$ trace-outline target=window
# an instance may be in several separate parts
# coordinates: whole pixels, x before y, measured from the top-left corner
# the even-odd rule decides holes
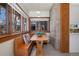
[[[31,21],[31,30],[33,31],[37,30],[36,31],[40,30],[38,31],[47,31],[48,21]]]
[[[22,15],[21,17],[21,32],[23,32],[23,33],[27,31],[27,18],[24,18]]]
[[[12,32],[15,32],[15,11],[13,9],[12,14]]]
[[[3,34],[8,33],[8,24],[7,13],[6,4],[1,4],[0,7],[0,34]]]
[[[31,27],[30,26],[31,30],[32,31],[45,31],[45,32],[49,31],[49,19],[47,18],[30,18],[31,22],[30,20],[31,25],[30,23]]]
[[[27,18],[24,18],[24,30],[26,33],[27,29]]]
[[[16,13],[15,20],[15,26],[16,32],[20,32],[21,30],[21,15],[19,13],[15,12]]]

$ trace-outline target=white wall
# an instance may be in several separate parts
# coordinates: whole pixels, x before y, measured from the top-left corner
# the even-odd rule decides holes
[[[70,24],[78,24],[79,26],[79,4],[75,3],[77,4],[70,4]]]
[[[29,14],[30,17],[39,17],[37,16],[44,17],[49,17],[49,11],[40,11],[40,13],[38,13],[35,11],[30,11]]]
[[[69,45],[69,49],[70,53],[79,53],[79,33],[70,33]],[[72,4],[74,3],[70,4],[70,22],[69,20],[70,24],[78,24],[79,26],[79,4],[75,3],[77,4]]]
[[[50,21],[51,19],[50,24],[50,31],[51,37],[55,38],[54,39],[54,43],[53,41],[55,48],[59,49],[60,45],[60,4],[56,3],[54,5],[53,3],[52,10],[50,12]]]
[[[12,39],[5,42],[1,43],[0,44],[0,56],[14,56],[14,39]]]

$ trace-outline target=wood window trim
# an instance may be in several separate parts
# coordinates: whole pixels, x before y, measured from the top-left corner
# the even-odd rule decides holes
[[[9,25],[8,32],[10,33],[7,33],[0,35],[0,43],[10,40],[23,34],[28,33],[26,32],[21,32],[21,29],[20,32],[17,32],[15,29],[15,32],[13,32],[12,27],[12,13],[16,11],[12,8],[12,7],[5,3],[6,5],[8,16],[11,16],[7,18],[9,19],[8,22],[9,20]],[[0,3],[1,6],[3,3]],[[20,17],[22,16],[21,14]],[[20,21],[22,20],[21,18]],[[19,13],[18,12],[18,14],[19,14]],[[15,15],[15,17],[16,17],[16,16]],[[21,25],[22,25],[22,24],[21,23]]]
[[[25,17],[21,16],[21,32],[23,32],[24,28],[23,22],[24,24],[24,19],[23,18]]]
[[[18,36],[20,36],[21,33],[11,33],[13,34],[8,34],[0,35],[0,43],[10,40]]]
[[[16,10],[15,12],[15,32],[19,33],[22,32],[21,29],[21,24],[22,26],[21,20],[21,16]],[[16,29],[16,25],[17,21],[16,17],[19,17],[20,19],[19,18],[20,22],[20,31],[17,31]]]
[[[31,20],[30,19],[33,18],[48,18],[49,22],[48,20],[48,31],[45,32],[49,33],[50,31],[50,17],[29,17],[29,27],[29,32],[31,32],[31,21],[30,23]]]
[[[24,21],[24,17],[22,15],[21,18],[21,32],[24,33],[25,31]]]
[[[16,33],[6,34],[0,35],[0,43],[13,39],[19,36],[23,36],[22,35],[30,32],[25,32],[23,33]]]
[[[8,17],[9,24],[7,25],[9,25],[8,32],[11,33],[12,33],[12,10],[11,6],[7,5]]]

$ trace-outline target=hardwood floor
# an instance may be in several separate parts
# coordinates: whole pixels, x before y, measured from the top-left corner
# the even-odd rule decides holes
[[[62,53],[57,50],[54,48],[53,48],[51,44],[47,44],[49,45],[45,45],[44,48],[44,56],[79,56],[79,53]],[[30,56],[36,56],[36,48],[34,46],[32,52]]]

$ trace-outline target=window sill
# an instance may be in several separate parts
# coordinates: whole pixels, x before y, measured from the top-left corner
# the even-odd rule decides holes
[[[1,43],[14,38],[21,35],[21,33],[11,33],[13,34],[8,34],[0,35],[0,43]]]
[[[14,35],[21,34],[19,33],[14,33],[10,34],[4,34],[0,35],[0,39],[5,37]]]

